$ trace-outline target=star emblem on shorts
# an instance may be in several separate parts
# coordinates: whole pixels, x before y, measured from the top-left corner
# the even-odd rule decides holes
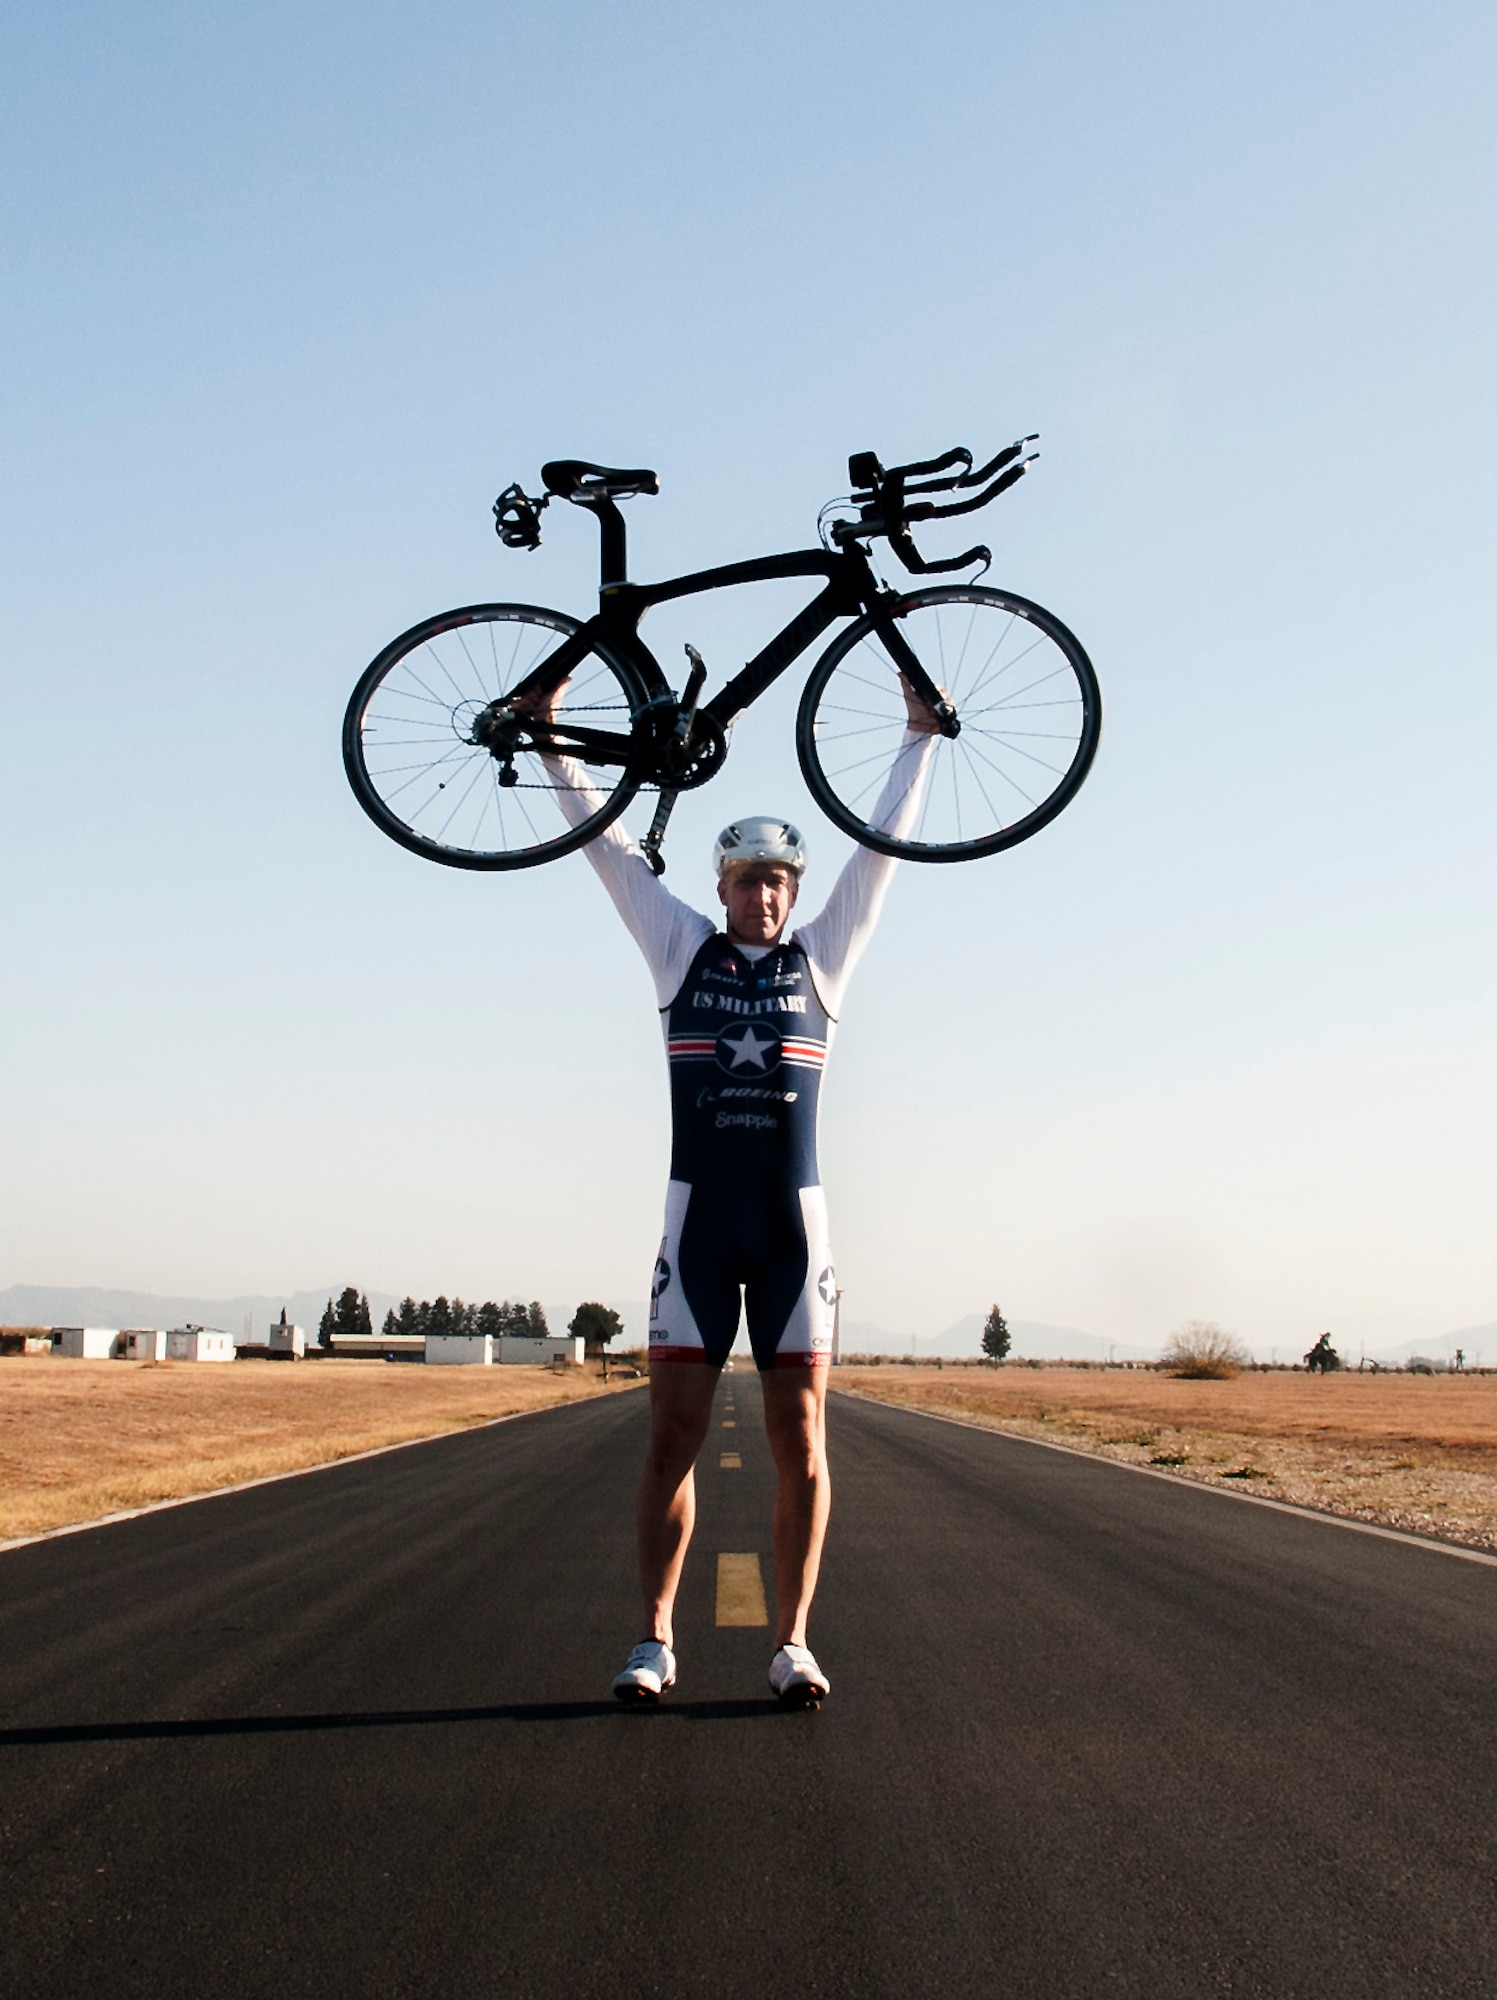
[[[731,1068],[736,1070],[745,1066],[761,1073],[771,1066],[766,1057],[778,1051],[778,1037],[768,1036],[761,1039],[750,1024],[744,1027],[736,1040],[726,1033],[720,1037],[721,1046],[732,1053]]]
[[[830,1306],[834,1303],[837,1296],[837,1291],[833,1268],[829,1266],[821,1274],[818,1284],[819,1293],[825,1303]]]

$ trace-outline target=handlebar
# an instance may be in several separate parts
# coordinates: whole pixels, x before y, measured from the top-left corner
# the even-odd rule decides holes
[[[961,446],[933,459],[885,469],[873,452],[856,453],[849,460],[849,476],[855,489],[852,498],[859,508],[858,520],[833,522],[829,535],[839,547],[858,540],[885,536],[906,568],[915,574],[961,569],[976,561],[990,562],[990,551],[981,544],[956,557],[932,561],[921,556],[909,532],[910,523],[971,513],[990,503],[1020,479],[1039,454],[1021,455],[1038,434],[1029,434],[1000,451],[986,464],[974,470],[972,453]],[[977,486],[983,490],[945,506],[924,499],[908,504],[912,494],[959,493]],[[943,478],[954,466],[962,468],[953,478]]]

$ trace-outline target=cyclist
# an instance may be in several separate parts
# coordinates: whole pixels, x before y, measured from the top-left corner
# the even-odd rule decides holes
[[[637,1504],[639,1572],[647,1630],[612,1685],[622,1701],[656,1701],[677,1679],[671,1616],[695,1516],[694,1466],[706,1437],[718,1379],[745,1309],[778,1484],[772,1529],[778,1598],[770,1686],[787,1706],[819,1702],[830,1686],[805,1641],[830,1506],[824,1409],[837,1291],[816,1156],[818,1087],[849,977],[877,922],[896,863],[860,846],[846,864],[823,911],[809,924],[788,931],[806,861],[801,835],[785,820],[753,817],[724,829],[714,854],[725,929],[671,895],[617,821],[583,849],[648,962],[663,1019],[672,1093],[673,1139],[664,1233],[652,1283],[649,1331],[651,1430]],[[935,717],[907,687],[908,724],[870,824],[897,834],[909,832],[918,809]],[[599,807],[582,771],[570,760],[550,759],[563,810],[577,824]]]

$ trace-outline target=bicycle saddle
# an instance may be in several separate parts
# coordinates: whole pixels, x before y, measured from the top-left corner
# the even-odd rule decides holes
[[[659,494],[658,474],[648,469],[625,470],[609,468],[577,460],[561,460],[547,463],[542,468],[542,479],[549,492],[555,496],[584,503],[591,497],[617,498],[635,494]]]

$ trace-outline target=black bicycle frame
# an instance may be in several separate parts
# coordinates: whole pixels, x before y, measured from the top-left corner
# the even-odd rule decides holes
[[[637,635],[645,612],[658,603],[733,586],[800,576],[826,578],[825,588],[699,710],[724,730],[838,619],[876,611],[897,594],[881,590],[862,547],[853,542],[836,551],[806,550],[721,566],[662,583],[643,586],[626,581],[624,522],[613,500],[602,498],[585,503],[599,516],[603,547],[600,610],[505,697],[508,708],[549,690],[573,671],[596,642],[633,665],[645,684],[650,703],[668,717],[674,713],[677,698],[657,660]],[[881,635],[918,694],[936,706],[941,696],[890,617]],[[567,746],[619,761],[618,736],[566,725]]]

